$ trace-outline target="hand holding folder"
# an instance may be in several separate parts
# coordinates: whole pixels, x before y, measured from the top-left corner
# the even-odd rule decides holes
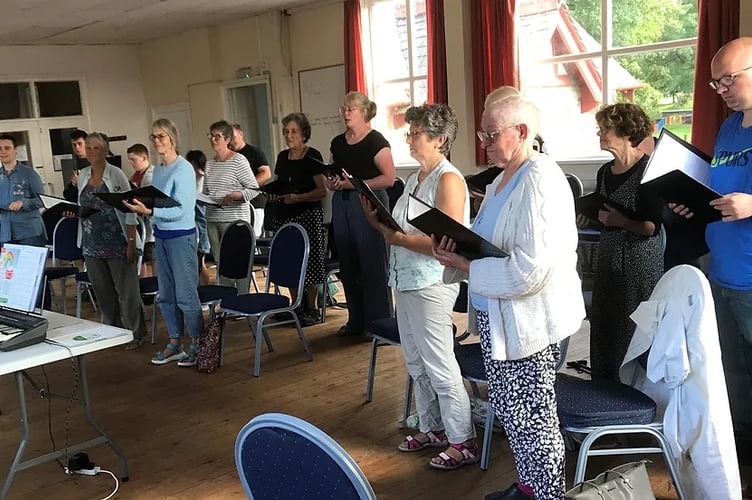
[[[319,174],[323,175],[328,178],[339,177],[344,175],[345,173],[343,168],[335,163],[326,163],[312,156],[307,156],[305,157],[311,160],[310,165],[312,168],[314,175]]]
[[[86,207],[70,202],[62,198],[47,195],[39,193],[39,197],[43,204],[44,208],[48,210],[52,209],[59,210],[61,214],[65,212],[70,212],[75,213],[77,217],[84,218],[88,217],[92,214],[100,210],[97,209]]]
[[[599,218],[598,212],[607,205],[617,210],[630,219],[637,221],[644,220],[634,210],[630,209],[600,193],[591,193],[577,199],[575,202],[576,213],[584,215],[592,221],[597,222]]]
[[[148,209],[180,206],[180,203],[170,197],[155,187],[150,185],[124,192],[93,193],[109,205],[125,213],[129,213],[132,211],[122,203],[124,201],[132,202],[132,200],[137,199],[143,203]]]
[[[267,194],[277,196],[282,196],[290,194],[296,194],[306,192],[309,188],[302,184],[287,181],[280,179],[264,184],[257,189]]]
[[[722,196],[708,186],[710,175],[710,157],[663,127],[639,188],[668,202],[684,205],[695,214],[692,220],[708,223],[722,219],[721,212],[709,205],[709,202]]]
[[[508,257],[508,253],[497,247],[457,221],[436,208],[429,205],[410,193],[409,197],[407,221],[428,236],[435,235],[439,240],[445,236],[452,239],[456,245],[456,253],[470,260],[488,257]]]
[[[388,209],[381,202],[367,183],[362,179],[352,177],[348,177],[354,188],[357,191],[368,199],[371,204],[376,210],[379,221],[393,230],[399,232],[404,233],[404,231],[392,216]]]

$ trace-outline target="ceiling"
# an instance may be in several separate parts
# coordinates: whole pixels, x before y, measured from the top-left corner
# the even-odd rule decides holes
[[[58,45],[81,44],[120,44],[137,43],[178,33],[197,28],[236,20],[270,10],[278,10],[313,3],[317,0],[1,0],[0,45]]]

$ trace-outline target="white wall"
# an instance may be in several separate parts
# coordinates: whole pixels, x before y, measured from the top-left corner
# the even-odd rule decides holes
[[[4,61],[0,68],[0,81],[11,81],[21,79],[46,79],[57,78],[81,80],[84,108],[88,111],[84,125],[87,131],[100,131],[112,136],[127,135],[127,141],[113,143],[111,148],[115,154],[125,155],[125,149],[134,142],[147,143],[147,112],[138,47],[131,46],[0,46],[0,60]],[[61,173],[53,171],[50,165],[45,165],[44,174],[46,181],[56,183],[58,188],[62,187]]]

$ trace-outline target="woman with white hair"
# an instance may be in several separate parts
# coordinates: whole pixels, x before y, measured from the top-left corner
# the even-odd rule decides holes
[[[503,172],[486,189],[485,198],[473,225],[474,231],[510,254],[504,258],[482,258],[471,261],[455,253],[456,245],[451,239],[434,240],[433,254],[446,267],[445,282],[468,278],[469,302],[468,328],[480,335],[490,401],[509,438],[520,482],[505,490],[487,495],[486,500],[517,499],[563,499],[565,486],[563,439],[559,430],[554,387],[556,366],[560,355],[558,343],[578,330],[585,315],[577,267],[577,232],[573,199],[563,172],[551,158],[533,150],[533,143],[539,124],[539,111],[532,103],[518,95],[489,104],[484,112],[478,137],[490,158]]]

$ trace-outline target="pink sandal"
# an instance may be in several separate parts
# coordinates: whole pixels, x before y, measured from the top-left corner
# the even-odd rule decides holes
[[[420,433],[420,432],[413,436],[406,436],[405,441],[399,445],[398,450],[404,452],[412,452],[419,451],[427,447],[435,447],[439,448],[444,447],[449,443],[446,437],[445,431],[431,431],[424,433]],[[415,438],[420,434],[423,434],[429,441],[423,441]]]
[[[443,470],[453,470],[466,465],[474,464],[480,461],[480,456],[477,443],[471,447],[467,447],[462,444],[450,444],[449,446],[462,454],[462,459],[458,460],[451,456],[447,453],[448,449],[440,453],[428,463],[431,467]],[[436,458],[442,461],[440,462],[435,462]]]

